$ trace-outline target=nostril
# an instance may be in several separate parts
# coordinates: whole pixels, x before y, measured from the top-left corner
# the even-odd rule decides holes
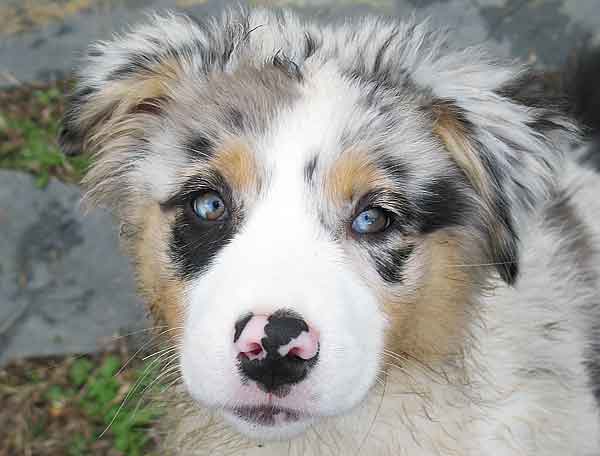
[[[302,350],[298,347],[294,347],[288,352],[287,356],[300,358],[302,357],[301,354]]]
[[[261,342],[265,335],[264,329],[267,323],[267,316],[255,315],[251,314],[239,320],[235,327],[234,341],[234,345],[237,352],[241,357],[251,360],[262,359],[266,356],[265,348]]]
[[[319,349],[319,334],[315,329],[305,324],[300,333],[294,335],[288,339],[287,343],[279,346],[277,351],[281,357],[296,358],[306,361],[310,361],[318,355]]]
[[[260,354],[263,350],[261,345],[256,343],[254,343],[250,348],[250,349],[247,353],[252,355],[256,355]]]
[[[247,348],[247,350],[240,353],[243,356],[250,360],[261,359],[264,357],[263,351],[264,353],[263,347],[258,343],[251,343]]]

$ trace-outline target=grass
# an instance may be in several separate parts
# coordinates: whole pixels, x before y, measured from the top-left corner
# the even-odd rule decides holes
[[[109,352],[101,355],[31,360],[15,363],[0,371],[0,403],[4,405],[0,411],[0,455],[64,455],[68,456],[113,455],[141,456],[150,454],[157,443],[158,435],[153,426],[155,421],[161,414],[160,405],[147,399],[163,387],[154,381],[159,371],[151,365],[139,362],[132,368],[120,371],[128,355],[121,353]]]
[[[64,181],[74,183],[79,182],[88,166],[88,158],[84,156],[67,157],[62,154],[57,143],[59,121],[65,109],[65,94],[69,89],[69,82],[58,82],[52,84],[33,86],[21,86],[0,92],[0,168],[20,170],[28,172],[36,176],[36,184],[40,187],[46,187],[51,176],[55,176]]]

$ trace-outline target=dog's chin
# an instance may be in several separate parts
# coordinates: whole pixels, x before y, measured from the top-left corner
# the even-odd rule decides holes
[[[223,413],[224,418],[234,429],[250,438],[258,440],[286,440],[301,435],[315,421],[314,417],[305,416],[291,409],[274,409],[271,407],[245,407],[237,410],[224,410]]]

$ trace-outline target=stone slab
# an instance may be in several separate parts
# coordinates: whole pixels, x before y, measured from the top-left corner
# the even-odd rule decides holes
[[[107,212],[97,211],[84,215],[78,206],[81,195],[78,186],[66,185],[52,178],[46,189],[36,189],[33,177],[26,174],[0,170],[0,364],[14,358],[22,356],[93,352],[113,341],[115,336],[141,330],[147,323],[143,307],[134,292],[132,272],[128,262],[118,249],[118,233],[111,216]]]

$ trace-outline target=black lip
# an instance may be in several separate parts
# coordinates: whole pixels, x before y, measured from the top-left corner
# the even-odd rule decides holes
[[[251,423],[266,426],[273,426],[277,424],[276,417],[279,415],[284,414],[284,422],[293,422],[297,421],[301,418],[301,414],[296,410],[268,405],[262,406],[244,406],[235,408],[233,411],[235,415],[242,419]]]

